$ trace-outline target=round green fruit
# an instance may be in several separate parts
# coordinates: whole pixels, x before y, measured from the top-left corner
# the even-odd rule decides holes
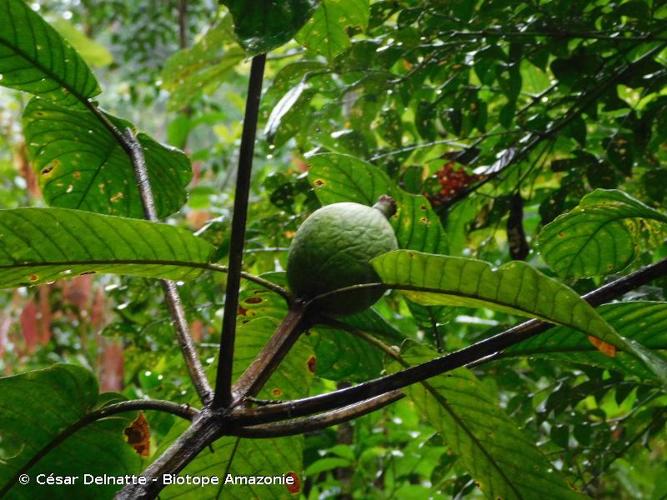
[[[375,257],[398,248],[396,237],[387,219],[395,210],[395,202],[389,197],[384,195],[374,207],[348,202],[331,204],[321,208],[312,213],[298,229],[289,249],[287,268],[287,278],[290,288],[298,298],[307,300],[334,290],[358,284],[380,282],[379,278],[369,261]],[[363,289],[333,295],[318,300],[314,303],[320,312],[336,315],[351,314],[365,310],[377,301],[383,294],[383,290]]]

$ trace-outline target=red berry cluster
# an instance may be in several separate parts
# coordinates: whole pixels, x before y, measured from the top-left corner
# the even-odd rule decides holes
[[[442,166],[442,168],[436,172],[435,177],[439,186],[439,190],[435,194],[431,193],[427,195],[429,199],[434,206],[439,206],[444,204],[455,197],[459,193],[480,177],[474,174],[469,174],[460,166],[455,166],[456,162],[450,161]]]

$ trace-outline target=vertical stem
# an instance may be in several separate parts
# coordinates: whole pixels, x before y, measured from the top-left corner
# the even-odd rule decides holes
[[[187,0],[179,0],[178,5],[178,12],[179,34],[179,45],[181,49],[186,48],[188,44],[187,37],[187,9],[188,5]]]
[[[248,204],[253,155],[266,54],[261,54],[252,59],[240,149],[232,224],[230,250],[225,303],[222,326],[215,394],[213,400],[214,406],[227,406],[232,402],[231,382],[237,311]]]

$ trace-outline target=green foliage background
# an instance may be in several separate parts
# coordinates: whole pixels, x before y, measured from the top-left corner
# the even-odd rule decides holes
[[[175,0],[142,2],[46,0],[25,4],[17,0],[0,0],[0,85],[0,116],[0,208],[34,207],[0,214],[0,285],[50,284],[0,291],[0,386],[0,481],[5,481],[30,451],[17,445],[42,409],[43,390],[55,407],[71,408],[54,433],[110,397],[98,394],[91,371],[114,399],[144,397],[189,402],[195,401],[155,276],[184,280],[179,286],[202,360],[213,374],[223,306],[224,275],[191,264],[227,263],[233,189],[250,54],[269,49],[253,178],[244,270],[283,283],[287,246],[302,220],[319,205],[351,200],[371,205],[379,194],[390,193],[400,204],[393,224],[401,249],[486,260],[477,271],[461,272],[457,293],[503,264],[520,258],[550,278],[553,291],[567,285],[580,294],[667,256],[667,3],[659,0],[533,1],[400,0],[242,1]],[[193,471],[273,474],[294,471],[302,478],[302,495],[309,498],[566,498],[579,493],[597,498],[663,498],[667,493],[667,400],[656,374],[625,351],[610,359],[594,349],[580,332],[562,326],[505,352],[498,359],[412,387],[407,398],[380,411],[325,431],[265,443],[224,438],[190,465]],[[519,322],[523,300],[452,301],[439,295],[390,293],[370,312],[344,319],[349,329],[317,326],[300,343],[260,396],[267,399],[297,398],[366,380],[468,345]],[[667,344],[666,278],[661,278],[600,309],[601,324],[664,357]],[[148,231],[138,220],[106,219],[101,214],[142,217],[129,160],[109,132],[83,105],[92,96],[117,126],[140,129],[160,214],[170,224]],[[286,310],[282,298],[245,282],[239,310],[239,366],[249,363]],[[87,430],[93,445],[55,450],[42,467],[66,467],[72,453],[100,455],[95,443],[107,441],[119,450],[105,470],[138,472],[143,464],[122,441],[126,417]],[[37,26],[32,44],[52,47],[58,32],[72,45],[58,67],[56,50],[34,53],[32,70],[42,64],[50,72],[25,75],[8,56],[14,26]],[[153,451],[164,449],[183,429],[171,416],[148,412]],[[375,263],[384,279],[423,284],[432,276],[398,265],[382,270],[388,258]],[[67,231],[48,249],[40,239],[49,229],[33,209],[46,207]],[[399,361],[353,333],[360,330],[402,350]],[[222,496],[286,496],[284,488],[222,491]],[[167,488],[164,495],[215,498],[221,491]],[[133,275],[51,280],[83,270]],[[45,266],[44,273],[10,269],[24,258]],[[563,322],[562,309],[549,316],[531,305],[529,314]],[[72,397],[72,384],[86,385],[85,398]],[[100,259],[79,269],[66,259]],[[506,272],[514,290],[527,278]],[[26,413],[9,419],[7,409],[19,405]],[[93,167],[102,173],[89,181],[84,169]],[[531,269],[514,262],[500,269]],[[21,241],[37,250],[24,255]],[[56,30],[42,27],[38,15]],[[58,367],[61,362],[87,368]]]

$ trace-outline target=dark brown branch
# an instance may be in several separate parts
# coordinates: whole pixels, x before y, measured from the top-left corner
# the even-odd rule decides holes
[[[399,391],[392,391],[385,394],[360,402],[314,416],[268,424],[259,425],[237,429],[233,434],[241,437],[254,438],[269,438],[296,435],[319,430],[357,418],[382,408],[404,397],[404,394]]]
[[[191,421],[199,412],[195,409],[187,405],[182,405],[168,401],[154,400],[131,400],[112,404],[91,412],[72,424],[61,432],[39,450],[0,490],[0,498],[4,497],[16,483],[21,475],[26,473],[48,454],[76,432],[89,425],[102,419],[121,413],[140,410],[154,410],[169,413]]]
[[[304,304],[295,301],[290,307],[289,311],[268,342],[259,354],[234,385],[232,390],[234,401],[239,401],[248,396],[254,396],[258,393],[282,360],[298,339],[305,327],[304,316]]]
[[[182,470],[205,448],[222,435],[222,425],[220,420],[207,410],[203,410],[194,421],[192,425],[154,462],[140,475],[147,478],[146,485],[138,484],[128,484],[116,495],[115,499],[126,500],[154,499],[164,487],[163,477],[167,474],[176,474]]]
[[[160,280],[165,294],[165,299],[173,321],[176,332],[176,336],[190,377],[202,403],[206,404],[212,400],[212,391],[193,342],[186,316],[177,287],[173,281],[165,280]],[[142,146],[131,131],[127,130],[124,136],[124,140],[130,146],[131,158],[144,210],[145,218],[155,223],[158,219]]]
[[[217,407],[227,407],[232,401],[232,389],[231,384],[236,328],[236,323],[245,234],[251,175],[259,108],[266,55],[262,53],[252,59],[240,149],[231,232],[230,252],[224,309],[216,381],[216,386],[213,404]]]
[[[308,398],[252,409],[238,408],[230,416],[244,426],[276,421],[318,413],[369,399],[390,391],[396,390],[432,377],[478,361],[543,332],[555,326],[538,320],[529,320],[494,336],[490,337],[463,349],[393,374],[375,379],[355,386]],[[667,275],[667,259],[658,262],[601,287],[583,296],[591,305],[596,306],[621,296],[625,293],[647,283],[656,278]]]
[[[190,377],[202,403],[207,404],[212,398],[212,391],[209,384],[194,346],[178,291],[174,283],[165,280],[161,280],[165,295],[165,299],[171,314],[176,331],[177,337]],[[93,101],[85,100],[81,102],[94,114],[113,136],[130,158],[134,171],[137,184],[142,202],[145,218],[151,221],[157,221],[158,219],[142,146],[136,138],[133,131],[128,129],[123,134],[99,107]]]

